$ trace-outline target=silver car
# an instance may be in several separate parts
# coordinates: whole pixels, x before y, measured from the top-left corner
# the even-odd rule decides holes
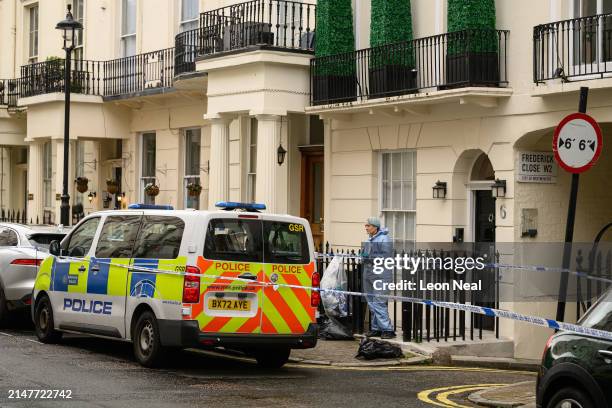
[[[5,323],[10,312],[29,307],[31,303],[31,298],[38,267],[42,261],[48,256],[48,248],[51,241],[63,239],[68,230],[60,230],[56,227],[48,226],[30,226],[8,223],[0,223],[0,325]]]

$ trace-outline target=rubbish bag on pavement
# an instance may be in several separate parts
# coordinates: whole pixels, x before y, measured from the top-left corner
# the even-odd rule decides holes
[[[352,330],[346,318],[342,318],[338,319],[331,317],[324,316],[321,320],[319,327],[320,327],[319,334],[319,338],[327,340],[353,340]]]
[[[331,292],[327,292],[324,290],[338,290],[347,291],[347,279],[341,256],[335,256],[325,270],[320,284],[322,301],[326,315],[330,317],[342,318],[348,316],[348,303],[346,294]]]
[[[403,355],[401,348],[399,346],[389,343],[369,338],[363,338],[360,344],[356,358],[370,360],[380,358],[386,359],[395,358],[401,358]]]

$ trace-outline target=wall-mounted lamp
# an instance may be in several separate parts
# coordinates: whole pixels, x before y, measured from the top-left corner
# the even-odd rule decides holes
[[[118,193],[116,198],[117,200],[117,202],[121,203],[123,199],[124,199],[126,195],[125,192],[121,192],[123,193]]]
[[[287,151],[283,148],[282,143],[279,143],[279,146],[277,150],[277,161],[279,166],[281,166],[284,162]]]
[[[90,204],[97,195],[96,192],[90,192],[87,197],[88,197],[88,202],[89,200]]]
[[[506,193],[506,180],[504,180],[496,179],[494,183],[491,188],[492,190],[492,196],[495,198],[501,198],[505,197]]]
[[[200,167],[200,170],[204,172],[205,173],[209,173],[210,171],[210,160],[207,160],[206,165],[205,167]]]
[[[447,190],[447,183],[445,182],[437,181],[433,187],[433,198],[436,199],[444,199],[446,198]]]

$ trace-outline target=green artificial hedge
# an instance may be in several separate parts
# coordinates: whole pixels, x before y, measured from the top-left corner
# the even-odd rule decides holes
[[[410,0],[371,0],[371,9],[370,43],[373,48],[370,64],[370,67],[379,67],[385,65],[398,65],[410,67],[414,67],[414,60],[413,49],[411,41],[413,37],[412,21]],[[375,48],[377,47],[401,42],[403,43],[389,47]]]
[[[343,76],[354,75],[356,71],[354,57],[351,55],[337,55],[342,54],[350,53],[355,51],[355,43],[353,25],[352,4],[351,0],[319,0],[317,3],[316,20],[316,35],[315,58],[335,56],[330,58],[324,58],[316,61],[316,75],[339,75]]]
[[[492,52],[497,52],[498,48],[498,36],[496,30],[496,17],[495,0],[448,0],[448,9],[447,14],[449,37],[448,49],[449,54],[457,54],[469,52],[475,53]]]

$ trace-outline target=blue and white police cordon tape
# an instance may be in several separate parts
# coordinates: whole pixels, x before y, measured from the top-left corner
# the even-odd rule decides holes
[[[612,284],[612,278],[607,278],[590,274],[591,273],[577,271],[567,268],[552,267],[533,265],[520,266],[508,264],[496,263],[489,264],[484,264],[485,268],[491,268],[510,269],[534,272],[566,273],[580,278]],[[367,259],[369,258],[356,255],[342,254],[333,254],[315,253],[316,259],[332,259],[337,256],[344,259],[359,260]]]
[[[235,277],[197,274],[165,270],[132,265],[119,264],[97,260],[97,263],[125,268],[140,272],[166,274],[184,276],[198,276],[205,279],[235,281],[247,283],[251,286],[271,287],[277,290],[281,287],[312,290],[322,293],[332,293],[350,296],[369,297],[405,302],[422,304],[428,306],[435,306],[453,310],[465,311],[483,315],[519,321],[551,329],[586,335],[612,341],[612,332],[558,321],[519,313],[501,309],[459,303],[393,295],[373,294],[333,289],[325,289],[307,286],[265,282]],[[83,262],[81,258],[61,257],[67,259]]]

